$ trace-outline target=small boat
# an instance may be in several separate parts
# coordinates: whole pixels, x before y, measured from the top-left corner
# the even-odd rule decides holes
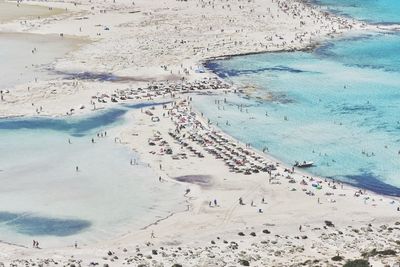
[[[301,163],[297,161],[296,161],[294,165],[296,167],[301,168],[305,168],[312,167],[314,164],[314,162],[310,161],[306,162],[308,161],[304,161]]]

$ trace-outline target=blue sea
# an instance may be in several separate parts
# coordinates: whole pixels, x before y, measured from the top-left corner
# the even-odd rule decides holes
[[[312,2],[325,8],[330,12],[334,12],[338,14],[351,17],[371,23],[380,24],[398,24],[400,21],[400,2],[397,0],[312,0]]]
[[[384,194],[400,196],[400,33],[372,33],[364,36],[349,36],[326,43],[312,51],[306,52],[282,52],[233,57],[229,59],[208,62],[206,66],[222,77],[248,93],[209,97],[200,95],[194,98],[195,106],[227,133],[260,149],[268,148],[269,153],[288,164],[292,164],[296,161],[310,160],[317,164],[314,168],[308,169],[311,173],[339,179]]]

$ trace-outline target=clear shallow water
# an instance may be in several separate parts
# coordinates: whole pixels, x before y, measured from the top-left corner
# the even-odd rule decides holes
[[[327,44],[312,52],[274,53],[235,57],[228,60],[211,61],[207,65],[219,75],[239,86],[252,86],[259,89],[252,92],[252,98],[245,98],[234,95],[226,96],[227,103],[214,104],[216,99],[223,100],[221,96],[198,96],[194,98],[195,106],[225,131],[237,138],[260,149],[267,147],[270,153],[279,159],[291,164],[296,161],[309,160],[315,161],[317,166],[308,170],[315,174],[337,178],[379,192],[391,195],[400,195],[400,179],[399,175],[400,163],[400,66],[400,35],[390,34],[340,40]],[[374,50],[379,46],[380,51]]]
[[[166,183],[158,184],[158,178],[151,169],[142,164],[135,166],[129,165],[132,158],[138,159],[137,155],[122,145],[114,143],[113,133],[124,121],[124,117],[129,108],[139,108],[144,105],[139,105],[100,112],[93,116],[76,119],[20,119],[0,121],[0,218],[0,240],[21,244],[30,245],[33,239],[39,240],[42,246],[72,245],[77,240],[80,244],[100,241],[126,232],[131,229],[139,228],[167,215],[175,209],[181,207],[182,195],[183,190],[180,185]],[[107,130],[108,138],[97,138],[95,133]],[[96,141],[95,145],[90,141],[93,136]],[[79,166],[79,172],[75,171],[75,166]],[[69,138],[73,144],[67,143]]]
[[[313,0],[313,2],[317,4],[327,8],[329,11],[338,13],[342,15],[350,16],[354,18],[366,21],[373,23],[387,24],[388,23],[396,23],[396,24],[400,22],[400,2],[397,0]]]
[[[35,78],[42,79],[51,77],[48,71],[48,69],[53,61],[71,51],[80,43],[80,41],[56,36],[33,34],[0,33],[0,68],[1,72],[0,89],[9,89],[19,84],[31,82],[35,82]],[[36,48],[35,53],[31,52]]]

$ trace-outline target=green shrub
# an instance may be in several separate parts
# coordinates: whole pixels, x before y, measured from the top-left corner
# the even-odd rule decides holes
[[[353,260],[347,261],[345,265],[342,266],[344,267],[370,267],[370,265],[368,261],[369,260],[361,259],[356,259],[358,260]]]

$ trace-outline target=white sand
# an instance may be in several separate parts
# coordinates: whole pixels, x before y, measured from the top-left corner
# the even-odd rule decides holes
[[[217,160],[197,144],[185,137],[185,141],[205,155],[199,159],[172,139],[168,132],[175,129],[178,117],[164,118],[166,111],[159,107],[153,113],[161,118],[161,122],[152,122],[150,116],[138,111],[132,114],[134,121],[118,134],[120,138],[139,153],[144,161],[149,163],[167,182],[173,182],[175,177],[190,176],[206,176],[209,181],[206,186],[188,184],[188,211],[176,214],[143,230],[135,229],[121,237],[88,247],[53,249],[44,247],[40,250],[7,245],[0,245],[0,260],[8,264],[18,259],[32,259],[37,263],[49,258],[63,264],[73,261],[75,265],[87,265],[92,262],[105,263],[114,266],[121,266],[129,262],[137,266],[140,262],[155,266],[170,266],[174,263],[199,266],[240,265],[239,260],[249,260],[252,266],[287,266],[307,262],[305,266],[315,266],[315,258],[323,267],[334,263],[329,259],[338,253],[348,259],[359,258],[362,251],[389,249],[398,250],[399,226],[394,225],[399,214],[391,199],[368,193],[359,197],[353,196],[356,189],[347,186],[333,190],[324,181],[322,190],[315,191],[315,196],[308,196],[302,189],[311,190],[311,186],[301,186],[302,173],[290,174],[291,179],[279,175],[270,184],[266,173],[247,175],[230,172],[222,160]],[[46,34],[51,33],[86,37],[95,41],[59,60],[54,66],[55,70],[69,72],[111,73],[122,78],[116,82],[105,82],[93,80],[68,80],[40,81],[29,85],[31,90],[27,91],[27,84],[17,86],[12,92],[5,94],[0,106],[0,116],[37,115],[37,107],[42,106],[43,110],[39,115],[65,115],[72,108],[81,113],[91,110],[94,95],[111,94],[120,89],[146,87],[147,83],[169,79],[179,86],[181,76],[190,81],[197,81],[213,75],[194,73],[201,61],[211,57],[254,52],[299,49],[314,45],[330,36],[353,30],[358,31],[373,27],[322,13],[297,1],[254,0],[250,1],[177,1],[173,0],[155,1],[117,1],[116,2],[80,1],[77,5],[67,2],[51,2],[38,4],[67,9],[68,13],[46,18],[28,20],[27,24],[16,21],[0,24],[0,30]],[[154,136],[156,130],[175,152],[181,151],[187,154],[187,159],[174,160],[171,156],[160,153],[160,146],[149,146],[146,141]],[[375,257],[370,260],[377,266],[395,262],[396,257]],[[114,103],[99,103],[96,98],[96,108],[110,107]],[[218,200],[218,207],[209,207],[209,201]],[[325,227],[325,220],[332,221],[336,227]],[[283,163],[276,172],[285,175]],[[184,103],[181,108],[184,115],[189,107]],[[273,158],[263,155],[264,160],[275,163]],[[149,256],[152,249],[157,249],[157,255]],[[238,205],[240,196],[247,205]],[[203,121],[204,132],[211,132]],[[268,229],[272,234],[263,234],[262,229]],[[260,203],[262,196],[268,204]],[[153,230],[156,238],[149,238]],[[246,236],[239,236],[237,232],[243,232]],[[249,206],[252,200],[257,207]],[[184,96],[176,95],[181,101]],[[264,213],[257,213],[260,207]]]

